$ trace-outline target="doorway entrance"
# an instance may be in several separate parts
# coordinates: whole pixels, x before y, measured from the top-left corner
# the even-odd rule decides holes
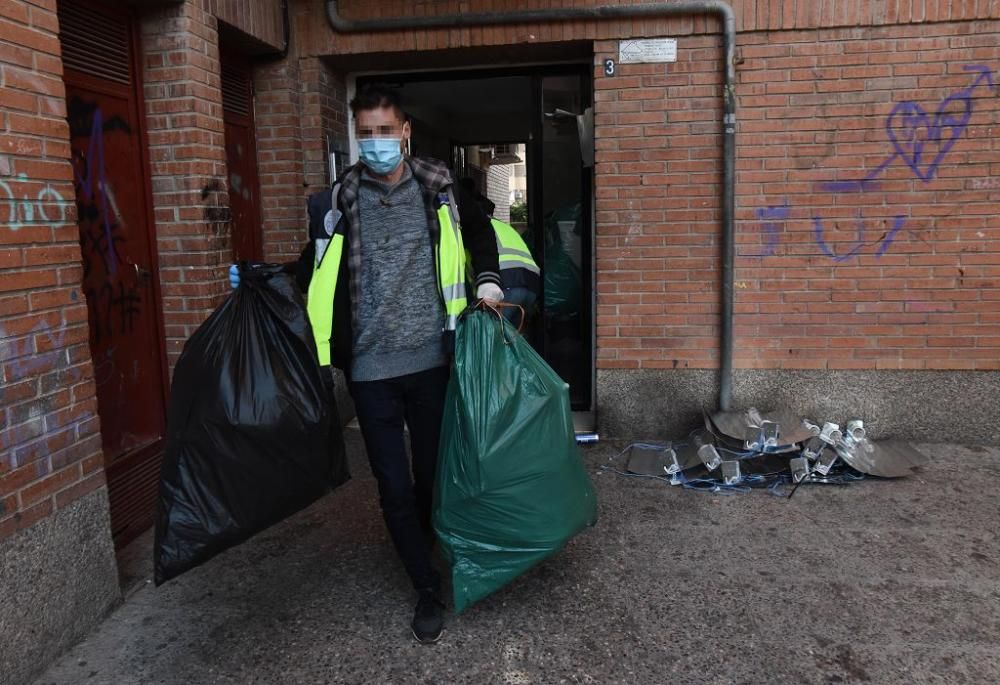
[[[58,3],[58,7],[79,232],[83,264],[81,290],[88,306],[90,339],[108,487],[112,534],[119,547],[152,524],[165,426],[166,372],[146,142],[143,124],[136,16],[130,6],[88,0]]]
[[[542,288],[536,310],[525,331],[526,338],[568,384],[578,430],[592,430],[594,401],[592,179],[593,155],[591,85],[590,65],[560,65],[527,68],[370,75],[356,78],[356,88],[375,83],[396,89],[412,124],[411,154],[447,160],[456,179],[466,179],[493,209],[493,216],[516,227],[541,271]]]

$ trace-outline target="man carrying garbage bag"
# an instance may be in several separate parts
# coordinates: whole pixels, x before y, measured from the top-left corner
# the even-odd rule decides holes
[[[411,628],[420,642],[436,642],[443,628],[440,577],[431,564],[431,506],[450,359],[458,317],[467,308],[465,249],[470,251],[476,276],[475,298],[502,301],[497,247],[490,221],[473,199],[454,183],[445,164],[437,160],[404,156],[411,128],[394,91],[369,86],[350,102],[361,160],[342,175],[333,190],[312,195],[308,201],[310,239],[296,267],[300,287],[307,292],[307,308],[321,363],[345,370],[372,470],[378,484],[383,515],[396,550],[419,596]],[[404,440],[404,421],[409,430],[412,465],[408,462]],[[238,273],[231,271],[230,282],[238,284]]]

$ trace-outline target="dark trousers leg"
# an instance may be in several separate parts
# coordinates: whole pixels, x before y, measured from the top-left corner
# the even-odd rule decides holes
[[[438,589],[441,579],[430,563],[430,548],[422,519],[429,520],[436,456],[436,438],[432,457],[428,459],[430,427],[420,423],[432,417],[429,386],[438,381],[442,373],[447,379],[447,370],[436,369],[398,378],[376,381],[351,383],[351,389],[370,464],[378,485],[383,516],[396,549],[415,587]],[[409,419],[414,456],[413,472],[417,476],[415,485],[405,447],[403,425],[405,419]],[[439,436],[443,399],[443,393],[433,432]]]
[[[416,503],[419,519],[427,540],[432,542],[434,538],[431,521],[438,452],[447,386],[450,372],[448,366],[413,375],[413,381],[408,384],[405,411],[406,424],[409,430]]]

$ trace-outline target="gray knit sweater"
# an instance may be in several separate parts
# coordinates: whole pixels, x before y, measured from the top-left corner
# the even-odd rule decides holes
[[[360,214],[361,275],[351,374],[353,381],[372,381],[396,377],[445,365],[448,361],[441,342],[445,311],[439,295],[431,240],[421,188],[406,164],[405,171],[399,182],[392,186],[374,179],[366,173],[362,175],[358,199]]]

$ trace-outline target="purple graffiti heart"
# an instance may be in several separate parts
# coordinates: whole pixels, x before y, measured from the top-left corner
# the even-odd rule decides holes
[[[919,178],[928,183],[934,176],[939,166],[966,128],[972,114],[972,102],[968,91],[959,91],[944,99],[939,105],[933,121],[921,105],[911,101],[900,102],[893,109],[886,121],[886,130],[896,152]]]

